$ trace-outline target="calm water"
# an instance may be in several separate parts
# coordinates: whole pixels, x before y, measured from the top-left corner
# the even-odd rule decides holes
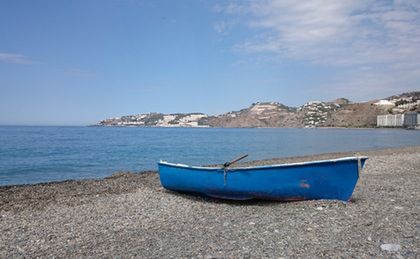
[[[156,162],[161,159],[170,161],[197,165],[222,163],[244,153],[248,153],[251,160],[341,151],[349,151],[415,145],[420,145],[420,131],[375,129],[220,129],[198,128],[106,128],[84,127],[0,127],[0,185],[5,185],[44,182],[68,179],[95,178],[107,176],[117,171],[139,171],[151,169],[157,170]]]

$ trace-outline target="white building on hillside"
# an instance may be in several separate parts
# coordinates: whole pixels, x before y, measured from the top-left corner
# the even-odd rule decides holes
[[[398,114],[378,115],[377,118],[377,126],[380,127],[413,127],[420,126],[420,114],[416,113],[408,113],[404,114]]]
[[[394,103],[387,100],[379,100],[378,102],[374,103],[374,105],[387,106],[395,106],[395,105]]]

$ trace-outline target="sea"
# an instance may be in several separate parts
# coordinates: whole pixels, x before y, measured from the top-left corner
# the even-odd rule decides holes
[[[369,150],[374,149],[420,145],[420,131],[399,129],[348,129],[326,128],[299,129],[293,128],[151,128],[129,127],[85,127],[15,126],[0,126],[0,185],[10,185],[29,184],[74,179],[103,178],[117,172],[140,172],[150,170],[157,170],[157,161],[162,160],[172,162],[195,165],[221,164],[243,154],[249,154],[248,160],[254,160],[316,154],[331,152]]]

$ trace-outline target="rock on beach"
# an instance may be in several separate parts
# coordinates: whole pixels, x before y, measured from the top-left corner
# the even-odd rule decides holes
[[[226,201],[171,192],[161,188],[157,172],[135,173],[122,173],[100,180],[86,180],[18,186],[0,187],[0,258],[33,257],[80,257],[199,258],[240,258],[245,257],[294,258],[347,257],[376,258],[381,257],[420,258],[420,146],[412,147],[364,151],[357,152],[370,157],[356,187],[351,201],[347,203],[327,200],[292,202],[246,201]],[[249,165],[304,161],[353,155],[349,152],[302,157],[248,162]]]
[[[382,250],[392,252],[396,252],[400,250],[401,248],[402,247],[398,244],[383,244],[380,246]]]

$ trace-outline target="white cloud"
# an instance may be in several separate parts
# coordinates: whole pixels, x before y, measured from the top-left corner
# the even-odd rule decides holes
[[[221,34],[223,35],[227,35],[232,28],[234,27],[235,23],[235,21],[219,21],[215,23],[213,27],[216,32]]]
[[[19,54],[9,53],[0,53],[0,61],[17,64],[35,64],[39,62],[37,62],[32,60],[23,55]]]
[[[277,54],[282,58],[299,59],[305,59],[324,64],[366,64],[370,63],[399,61],[407,59],[412,60],[420,57],[420,22],[419,5],[415,2],[401,1],[385,4],[381,2],[356,0],[348,1],[324,0],[298,1],[275,0],[253,1],[244,4],[229,4],[226,8],[226,13],[241,16],[245,15],[249,29],[254,30],[255,35],[234,46],[236,50],[250,53],[269,52]]]
[[[389,89],[399,84],[413,85],[420,80],[420,19],[420,0],[397,0],[393,1],[357,0],[345,1],[327,0],[294,1],[282,0],[234,1],[226,5],[224,11],[228,18],[240,21],[248,28],[248,35],[235,45],[233,49],[238,52],[252,55],[259,54],[268,54],[275,57],[279,60],[292,60],[307,61],[312,63],[354,70],[352,76],[361,78],[350,82],[346,82],[347,87],[356,89],[356,85],[371,85],[376,87],[380,84]],[[343,74],[341,79],[349,80],[348,75]],[[361,67],[370,67],[361,73]]]

